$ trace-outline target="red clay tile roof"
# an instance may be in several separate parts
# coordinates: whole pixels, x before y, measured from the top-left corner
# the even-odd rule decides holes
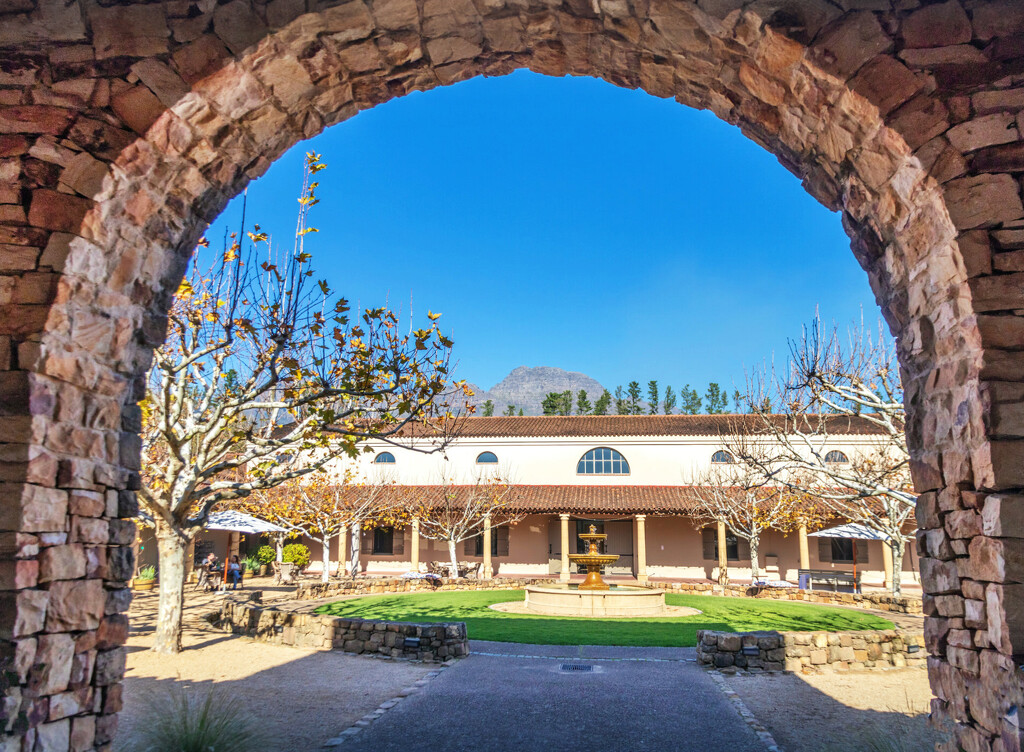
[[[716,436],[735,433],[740,430],[751,432],[763,430],[760,416],[726,414],[722,415],[649,415],[629,416],[619,415],[597,416],[524,416],[468,417],[461,420],[457,435],[464,438],[537,437],[566,437],[581,436],[606,437],[629,436]],[[877,434],[881,430],[862,417],[828,416],[829,432],[836,435]],[[776,416],[778,421],[783,422],[788,418]]]
[[[683,514],[692,509],[693,504],[687,486],[609,486],[587,485],[516,485],[509,500],[514,506],[528,513],[644,513]],[[425,503],[443,494],[442,488],[438,486],[395,486],[394,493],[402,495],[407,501],[411,497]],[[475,487],[465,486],[467,490]]]
[[[519,510],[528,514],[646,514],[672,516],[687,515],[696,507],[691,486],[583,485],[517,485],[508,501]],[[414,500],[426,503],[453,489],[431,486],[396,486],[390,491],[407,501]],[[916,528],[915,516],[911,514],[907,529]],[[456,490],[463,488],[470,490],[474,486],[455,486]],[[839,525],[840,520],[825,526]]]

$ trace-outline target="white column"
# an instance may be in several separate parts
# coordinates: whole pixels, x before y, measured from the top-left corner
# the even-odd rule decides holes
[[[888,541],[881,540],[884,571],[884,585],[887,589],[892,587],[894,565],[892,551]]]
[[[799,567],[806,570],[810,568],[810,563],[807,528],[806,524],[801,524],[798,531],[799,535],[799,558],[800,562]]]
[[[346,552],[348,536],[348,525],[340,527],[338,534],[338,562],[337,575],[340,579],[346,575],[346,569],[347,558]]]
[[[567,582],[570,580],[569,559],[569,514],[560,514],[561,538],[561,570],[559,578],[561,582]]]
[[[411,526],[411,567],[413,572],[418,572],[420,563],[420,538],[419,529],[420,523],[418,518],[413,518]]]
[[[640,584],[646,584],[648,580],[646,554],[646,546],[645,515],[636,515],[637,533],[637,579]]]
[[[493,578],[493,570],[491,554],[492,536],[491,519],[490,515],[485,515],[484,519],[483,536],[483,570],[482,575],[483,579],[489,580]]]
[[[729,581],[726,533],[726,526],[724,520],[719,520],[717,528],[718,554],[718,561],[719,571],[718,580],[721,585],[727,585]]]

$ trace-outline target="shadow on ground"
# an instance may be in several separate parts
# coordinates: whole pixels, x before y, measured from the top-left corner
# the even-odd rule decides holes
[[[377,722],[345,741],[345,750],[421,752],[449,749],[465,752],[520,752],[525,749],[677,750],[699,752],[763,752],[764,746],[716,681],[689,659],[691,649],[562,647],[519,644],[486,648],[448,669],[418,692],[400,701]],[[177,656],[159,656],[147,650],[155,616],[155,595],[134,603],[122,727],[114,749],[134,751],[133,734],[167,706],[173,689],[182,687],[238,700],[271,737],[261,748],[271,750],[315,749],[425,676],[434,666],[269,645],[217,632],[198,617],[219,605],[219,597],[196,594],[187,598],[186,650]],[[878,748],[886,752],[930,751],[941,735],[929,728],[921,712],[930,696],[925,671],[914,669],[852,673],[824,679],[786,675],[731,676],[724,679],[788,752],[830,752],[867,749],[874,738],[897,744]],[[593,664],[593,672],[561,672],[562,662]],[[596,660],[605,655],[620,660]]]

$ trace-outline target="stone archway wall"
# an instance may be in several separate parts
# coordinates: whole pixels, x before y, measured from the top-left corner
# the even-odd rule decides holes
[[[1024,269],[1024,138],[1024,7],[1016,0],[952,0],[936,3],[859,2],[846,12],[823,0],[375,0],[172,1],[107,6],[63,0],[11,0],[0,8],[0,648],[18,678],[5,695],[4,710],[24,713],[5,733],[35,749],[106,749],[115,731],[121,695],[132,524],[138,480],[138,400],[152,348],[162,340],[167,309],[197,235],[231,197],[295,142],[394,96],[524,67],[550,75],[590,75],[712,111],[775,154],[821,202],[843,212],[844,224],[898,343],[908,401],[926,602],[929,663],[937,713],[957,722],[960,745],[969,750],[1019,750],[1017,655],[1024,654]]]

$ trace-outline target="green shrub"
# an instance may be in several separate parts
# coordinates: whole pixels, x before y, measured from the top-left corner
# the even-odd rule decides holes
[[[137,579],[145,581],[150,580],[156,580],[156,567],[151,565],[141,568],[138,573]]]
[[[261,564],[269,564],[276,560],[276,550],[272,547],[268,545],[262,545],[257,551],[255,555]]]
[[[247,556],[240,561],[245,570],[251,573],[255,573],[259,570],[261,563],[257,557],[253,556]]]
[[[283,550],[283,562],[293,562],[297,566],[299,570],[305,569],[310,563],[310,552],[308,547],[302,544],[287,544]]]
[[[202,689],[184,689],[176,685],[168,693],[150,698],[154,712],[147,714],[147,722],[130,748],[144,752],[245,752],[273,746],[267,734],[245,709],[239,699],[226,692],[215,693],[212,688]]]

